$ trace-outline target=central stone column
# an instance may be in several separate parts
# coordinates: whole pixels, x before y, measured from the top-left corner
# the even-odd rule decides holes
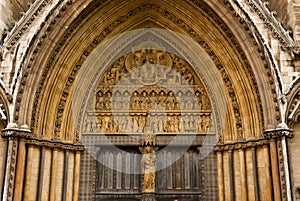
[[[141,200],[144,201],[155,201],[155,183],[156,163],[156,155],[155,150],[156,152],[155,143],[156,143],[155,136],[151,130],[147,126],[142,137],[141,143],[142,147],[141,146],[141,151],[143,154],[141,164],[143,176],[142,196]]]

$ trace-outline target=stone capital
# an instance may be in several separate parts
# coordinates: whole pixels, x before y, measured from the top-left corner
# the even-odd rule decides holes
[[[263,134],[264,137],[268,139],[276,139],[284,137],[291,138],[293,138],[294,134],[293,130],[292,129],[284,128],[277,128],[275,129],[265,130]]]

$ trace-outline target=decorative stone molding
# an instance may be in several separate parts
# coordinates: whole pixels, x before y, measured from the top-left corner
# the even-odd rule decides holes
[[[294,42],[290,36],[289,35],[289,31],[287,31],[283,28],[281,23],[277,21],[278,20],[274,17],[276,16],[276,11],[271,11],[271,13],[267,7],[269,2],[263,2],[259,0],[247,0],[248,5],[249,5],[262,20],[265,24],[268,29],[272,32],[272,36],[280,42],[282,46],[287,48],[294,47]]]
[[[232,11],[235,16],[238,17],[241,24],[245,24],[244,26],[245,30],[248,30],[251,38],[253,38],[253,43],[258,46],[257,50],[261,55],[261,59],[265,61],[264,67],[266,71],[265,71],[269,79],[269,83],[271,87],[273,95],[273,100],[276,106],[275,108],[276,112],[276,120],[279,122],[281,118],[279,110],[276,110],[279,108],[278,101],[278,93],[283,91],[283,85],[280,72],[273,54],[268,44],[265,40],[256,24],[242,5],[237,1],[232,2],[232,1],[225,0],[224,2],[229,5],[228,7],[230,11]],[[276,78],[277,82],[273,80]]]
[[[82,151],[84,150],[84,146],[80,143],[75,143],[77,144],[64,142],[61,141],[49,140],[34,138],[26,138],[25,140],[26,144],[34,145],[39,146],[54,148],[56,148],[66,150],[78,151]]]
[[[38,1],[34,1],[34,2],[28,10],[19,21],[15,24],[13,28],[9,33],[6,38],[4,42],[4,45],[8,50],[15,45],[27,30],[37,17],[50,1],[51,0],[40,0]]]
[[[73,83],[76,75],[78,71],[82,64],[90,53],[95,47],[96,43],[100,43],[105,37],[107,35],[113,31],[117,26],[121,24],[125,21],[130,17],[142,11],[150,9],[160,13],[164,17],[166,17],[171,20],[179,26],[183,28],[205,49],[212,59],[220,71],[223,78],[224,84],[228,89],[231,99],[234,110],[236,121],[236,127],[238,131],[239,135],[241,135],[242,128],[242,124],[240,112],[240,108],[229,76],[226,70],[220,60],[208,44],[198,35],[194,29],[181,20],[176,16],[168,11],[154,4],[146,4],[138,7],[133,10],[128,12],[127,16],[122,16],[118,19],[108,27],[104,29],[104,30],[84,52],[69,76],[68,82],[67,82],[63,93],[60,102],[60,106],[58,107],[56,125],[55,135],[59,136],[62,119],[61,118],[64,111],[64,106],[67,99],[68,94],[69,90]],[[251,71],[249,65],[243,52],[238,52],[244,56],[241,56],[248,67],[248,70]],[[257,93],[258,100],[260,101],[258,89],[257,88],[253,90]],[[254,86],[257,86],[254,76],[253,77]],[[51,60],[55,58],[58,54],[57,51]],[[40,83],[41,88],[37,90],[42,90],[43,85],[44,84]],[[33,126],[36,120],[32,119],[32,124]],[[32,117],[35,118],[34,110]],[[76,139],[79,139],[79,136],[76,136]],[[63,42],[59,45],[63,46]],[[213,18],[218,18],[214,15]],[[61,46],[56,49],[61,49]],[[70,29],[74,32],[76,30]],[[209,12],[212,16],[213,13]],[[231,40],[235,40],[232,37]],[[233,43],[237,45],[237,42]],[[36,99],[36,104],[38,101]],[[64,40],[67,41],[67,38]],[[250,74],[253,75],[253,72]]]
[[[34,136],[33,133],[29,130],[25,129],[13,128],[9,128],[11,129],[6,129],[2,130],[2,137],[10,137],[25,138],[29,138]]]
[[[276,129],[266,130],[264,132],[264,137],[267,139],[276,139],[284,137],[291,138],[293,138],[294,135],[293,130],[284,128],[280,128]]]
[[[3,53],[4,49],[3,51],[3,47],[4,46],[0,45],[0,62],[3,61]]]
[[[298,121],[298,119],[300,115],[300,79],[297,79],[290,88],[290,90],[287,95],[288,102],[286,118],[288,122],[287,122],[289,126],[291,126]]]
[[[7,174],[9,179],[6,181],[8,184],[7,201],[13,201],[13,197],[15,182],[16,175],[15,175],[17,163],[18,144],[17,140],[11,139],[9,140],[8,153],[8,158],[11,158],[6,160],[10,162],[7,165],[7,167],[9,167]]]
[[[47,79],[47,73],[52,70],[50,70],[50,67],[55,59],[56,56],[59,55],[61,48],[68,39],[68,37],[62,37],[65,38],[61,42],[57,48],[55,48],[55,52],[53,56],[49,61],[47,69],[45,70],[43,78],[41,80],[39,89],[37,91],[36,96],[36,100],[35,102],[37,103],[43,87],[43,83],[45,83],[45,79]],[[55,18],[57,17],[61,17],[62,13],[60,11],[60,7],[58,8],[52,12],[52,17],[50,14],[43,25],[44,26],[43,30],[46,31],[45,34],[41,34],[41,31],[38,33],[42,35],[42,37],[38,37],[35,39],[40,40],[40,45],[44,39],[47,38],[47,32],[48,34],[51,30],[52,23],[50,23],[51,19],[55,25]],[[88,15],[88,14],[84,13],[86,14],[82,16],[80,20],[75,23],[74,27],[70,27],[69,31],[68,31],[67,35],[71,36],[72,34],[76,29],[76,28],[80,23],[80,21],[85,19]],[[95,47],[100,41],[102,41],[106,34],[108,34],[112,31],[110,29],[106,29],[104,36],[102,33],[98,38],[95,39],[93,45],[92,43],[91,47]],[[83,60],[83,61],[78,63],[78,67],[77,64],[73,71],[76,73],[79,69],[81,64],[84,60],[85,57],[89,55],[89,52],[93,49],[89,48],[88,48],[84,55],[80,60]],[[185,25],[183,21],[178,21],[178,23],[182,25],[179,26],[185,27],[190,34],[194,37],[195,33],[194,30],[190,29],[190,27]],[[32,115],[32,125],[30,126],[34,126],[36,114],[36,110],[33,110]],[[21,103],[22,97],[22,86],[19,87],[21,87],[18,94],[20,101],[16,103],[18,104],[17,105]],[[111,23],[114,24],[121,24],[124,20],[124,18],[120,18],[122,19],[118,19],[117,23]],[[32,62],[35,60],[34,55],[33,56],[30,60],[28,66],[31,66]],[[241,58],[244,58],[243,61],[246,61],[245,54],[244,56],[242,52],[238,52],[241,54]],[[70,76],[70,80],[67,85],[68,85],[72,84],[73,76]],[[239,121],[237,123],[238,130],[241,130],[241,125]],[[253,85],[257,86],[257,82],[256,84],[255,79],[253,76]],[[15,111],[16,116],[16,120],[18,120],[18,111]],[[259,98],[259,94],[257,88],[256,86],[255,89],[255,90],[258,95],[258,100]],[[215,16],[214,17],[216,22],[220,20]],[[26,85],[26,76],[24,76],[24,82]],[[232,98],[236,103],[236,97],[234,96]],[[64,11],[69,8],[67,5],[65,8],[64,6]],[[168,18],[173,19],[172,14],[172,16],[167,16]],[[41,50],[37,49],[35,55]],[[55,132],[59,132],[59,128],[60,124],[58,124],[58,130]],[[221,29],[227,29],[226,26],[222,26],[223,28]],[[59,11],[57,15],[53,15],[57,11]],[[230,32],[226,31],[228,32],[223,32],[226,34],[230,34]],[[219,70],[224,70],[223,66],[221,65],[221,69]],[[236,118],[241,117],[237,113]],[[236,41],[232,44],[239,44]],[[24,72],[28,73],[25,68]],[[274,83],[274,81],[270,82],[270,84]],[[98,6],[94,6],[95,9]],[[235,108],[239,109],[239,108],[235,106]],[[234,110],[238,112],[240,110]],[[177,19],[175,18],[174,18],[175,21]],[[65,96],[65,93],[62,95]],[[262,113],[262,108],[261,110],[260,108],[261,112]],[[211,55],[212,57],[215,55]],[[261,104],[259,104],[260,106],[261,108]],[[249,63],[248,65],[245,66],[249,66]],[[166,13],[161,13],[164,14]],[[234,40],[236,39],[231,39]],[[205,45],[207,44],[202,44]],[[67,95],[67,90],[66,93]],[[64,103],[63,101],[62,104]],[[262,114],[260,115],[263,116]]]
[[[79,142],[73,143],[66,142],[47,139],[42,139],[36,138],[34,134],[29,130],[14,128],[10,129],[6,129],[2,130],[2,137],[24,138],[26,143],[26,144],[30,144],[39,146],[43,146],[47,147],[56,148],[67,150],[82,151],[84,150],[84,146],[80,143]]]
[[[245,141],[241,141],[232,143],[218,144],[215,146],[214,150],[215,152],[222,151],[228,151],[251,148],[258,147],[269,144],[269,140],[262,138],[261,139]]]

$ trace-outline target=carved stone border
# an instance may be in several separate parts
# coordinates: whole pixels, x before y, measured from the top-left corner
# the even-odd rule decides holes
[[[217,144],[214,149],[215,152],[222,151],[236,150],[243,149],[252,148],[261,146],[269,144],[269,140],[264,138],[259,138],[261,139],[254,140],[242,141],[231,143],[221,144]]]
[[[264,134],[263,134],[266,139],[275,139],[285,137],[289,138],[293,138],[294,137],[294,133],[293,130],[289,129],[282,128],[278,128],[278,129],[265,130]]]
[[[276,60],[273,55],[269,47],[265,42],[263,37],[256,25],[248,14],[237,1],[234,1],[234,6],[233,3],[226,0],[223,2],[228,5],[229,10],[231,11],[233,15],[239,18],[240,23],[243,24],[245,31],[246,29],[249,33],[250,38],[252,38],[253,42],[254,45],[257,46],[257,50],[258,52],[261,56],[261,60],[262,60],[266,63],[264,64],[265,72],[269,78],[268,82],[271,87],[271,91],[273,95],[273,101],[275,104],[276,115],[276,119],[278,122],[281,120],[281,116],[279,110],[278,100],[278,96],[274,79],[272,79],[275,77],[277,78],[280,89],[281,91],[283,88],[281,81],[281,76],[276,64],[274,61]],[[236,6],[241,10],[237,11],[236,11],[234,7],[236,7]],[[273,77],[273,73],[274,74],[276,75]],[[265,121],[264,120],[262,117],[262,121]],[[262,110],[262,105],[261,107],[261,112]],[[243,15],[240,14],[242,13]]]
[[[26,138],[25,140],[26,144],[29,144],[39,146],[54,148],[57,148],[65,150],[79,151],[83,151],[84,150],[84,146],[81,144],[75,144],[58,141],[48,140],[39,139],[35,138]]]
[[[299,121],[300,113],[300,76],[293,84],[291,87],[291,89],[288,93],[287,95],[288,103],[286,118],[288,122],[288,126],[291,126],[298,121]]]
[[[50,1],[51,0],[38,0],[40,1],[35,1],[34,3],[22,17],[14,26],[12,30],[11,30],[9,34],[6,38],[4,44],[5,48],[9,50],[13,47],[26,32],[30,25],[34,22],[37,17]]]
[[[69,93],[68,92],[73,82],[78,71],[82,64],[91,52],[100,41],[104,39],[106,35],[107,35],[120,24],[128,19],[129,17],[134,15],[141,11],[145,11],[147,9],[153,9],[176,23],[178,23],[180,19],[179,19],[174,15],[163,9],[154,4],[144,4],[128,12],[127,16],[122,16],[115,22],[117,23],[112,23],[109,27],[105,28],[103,32],[97,37],[95,39],[93,43],[86,49],[73,70],[65,86],[62,97],[61,97],[58,111],[56,116],[57,116],[55,124],[57,126],[55,130],[55,136],[59,138],[60,127],[62,120],[62,114],[64,110],[63,108],[65,104],[67,97]],[[205,41],[201,39],[191,27],[182,21],[181,20],[180,26],[186,29],[187,32],[205,49],[221,72],[224,77],[223,78],[229,91],[235,113],[235,117],[237,118],[236,123],[237,128],[240,134],[241,134],[242,127],[241,123],[239,107],[237,101],[236,95],[235,94],[229,77],[225,69],[218,58]],[[75,140],[79,140],[79,136],[77,135]]]
[[[2,130],[2,137],[13,138],[24,138],[26,143],[26,144],[30,144],[34,145],[47,147],[56,148],[67,150],[82,151],[84,150],[84,146],[80,143],[76,142],[77,143],[71,143],[53,140],[47,139],[39,139],[34,137],[34,133],[33,135],[30,130],[14,129],[4,129],[6,130]]]
[[[268,29],[272,32],[272,36],[280,42],[283,47],[288,48],[292,46],[294,46],[294,42],[287,31],[282,27],[281,23],[279,23],[275,17],[276,13],[276,11],[271,11],[271,13],[267,7],[269,2],[264,2],[257,0],[246,0],[245,2],[249,5],[265,24]]]
[[[68,38],[80,23],[80,22],[88,16],[87,12],[83,12],[82,17],[76,18],[79,20],[75,20],[74,26],[71,26],[71,27],[68,31],[63,39],[59,44],[49,61],[45,70],[42,78],[39,85],[37,92],[36,91],[35,103],[36,105],[39,101],[39,96],[41,92],[43,87],[43,83],[45,82],[46,78],[46,76],[50,70],[54,61],[60,50]],[[45,29],[40,29],[40,31],[41,32],[37,33],[43,36],[39,38],[39,40],[38,44],[42,45],[41,44],[44,39],[47,38],[47,32],[51,31],[51,26],[56,23],[55,22],[55,18],[59,18],[63,12],[67,10],[69,2],[67,3],[55,10],[59,10],[57,15],[53,16],[51,15],[47,17],[45,21],[42,25],[48,25],[48,27],[44,27]],[[30,61],[27,67],[27,69],[24,69],[24,77],[23,75],[24,82],[21,83],[27,84],[26,83],[26,73],[28,76],[28,72],[26,72],[31,66],[36,57],[38,52],[39,52],[39,49],[37,49],[32,57],[30,57]],[[18,94],[15,120],[18,120],[18,108],[22,99],[22,85],[19,90]],[[34,126],[36,114],[36,110],[34,107],[32,114],[32,126]],[[93,9],[100,5],[102,6],[104,5],[106,1],[104,0],[99,2],[98,2],[93,5]],[[92,46],[96,46],[99,42],[101,42],[96,39],[94,41],[94,45]],[[73,71],[77,72],[80,66],[76,66],[74,70]],[[84,55],[87,56],[89,52],[84,52]],[[215,13],[214,15],[215,19],[219,19],[216,15]],[[43,30],[46,32],[42,34],[41,33]],[[103,39],[104,35],[100,35]],[[254,86],[256,85],[254,79]],[[50,23],[51,20],[54,23]],[[247,58],[242,59],[245,61],[246,59]],[[72,80],[75,77],[71,77]],[[84,59],[83,57],[80,59]]]

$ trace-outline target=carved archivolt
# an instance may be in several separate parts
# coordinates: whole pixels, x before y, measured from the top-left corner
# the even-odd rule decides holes
[[[231,93],[233,91],[230,79],[228,79],[226,75],[227,73],[224,67],[218,59],[210,47],[198,34],[198,33],[182,20],[178,18],[167,10],[156,5],[150,4],[144,4],[131,11],[126,15],[122,16],[105,28],[86,49],[70,73],[68,81],[64,89],[63,94],[59,103],[59,108],[56,112],[55,129],[55,136],[60,137],[62,121],[62,115],[65,103],[69,93],[70,88],[76,75],[82,64],[92,50],[108,36],[116,27],[120,26],[132,16],[140,12],[147,10],[153,10],[163,16],[161,17],[168,18],[171,22],[176,24],[184,30],[202,46],[210,55],[224,77],[224,81],[228,87],[228,91],[231,95],[232,99],[231,102],[233,106],[238,105],[235,95]],[[61,54],[64,47],[69,40],[70,36],[74,35],[78,27],[83,21],[90,16],[86,13],[90,13],[95,9],[105,5],[103,0],[93,4],[92,9],[88,12],[84,12],[79,18],[75,20],[73,25],[68,30],[56,47],[48,62],[41,79],[36,92],[36,96],[33,104],[39,106],[33,108],[31,127],[38,130],[39,126],[38,123],[39,110],[35,108],[39,107],[42,98],[40,95],[44,89],[48,79],[48,73],[51,72],[54,67],[54,62]],[[218,25],[230,39],[235,46],[240,50],[241,48],[229,30],[214,13],[200,2],[196,1],[192,1],[199,7],[199,10],[204,11],[215,21],[220,21],[220,26]],[[253,79],[252,80],[260,107],[261,105],[257,85],[250,66],[243,52],[244,51],[238,51],[238,56],[248,69]],[[40,40],[39,45],[44,41],[51,29],[52,23],[47,21],[46,25],[43,30],[46,34],[39,34],[43,37],[38,37]],[[239,119],[240,115],[239,107],[235,107],[236,126],[239,131],[242,127],[242,121]],[[18,94],[19,98],[16,104],[18,110],[22,97],[23,86],[21,86]],[[28,64],[28,71],[35,61],[38,54],[33,54]],[[53,15],[49,20],[55,20],[61,16],[60,11],[57,15]],[[15,112],[15,120],[17,121],[19,117],[19,112],[17,109]],[[76,134],[76,141],[79,141],[79,134]],[[68,9],[68,6],[63,6],[63,10]],[[25,81],[27,76],[23,76]],[[40,51],[38,48],[36,52]]]
[[[180,132],[207,133],[211,126],[211,113],[212,107],[205,87],[199,79],[189,64],[181,58],[173,54],[153,49],[144,49],[142,50],[133,52],[123,56],[113,63],[109,69],[103,75],[98,86],[94,99],[94,104],[86,114],[83,127],[83,132],[122,133],[142,133],[145,127],[151,128],[154,133],[175,133]]]
[[[287,97],[288,101],[287,114],[286,113],[287,122],[290,127],[297,122],[298,122],[300,114],[300,88],[299,90],[300,85],[300,81],[298,79],[294,84],[291,91],[288,93]]]

